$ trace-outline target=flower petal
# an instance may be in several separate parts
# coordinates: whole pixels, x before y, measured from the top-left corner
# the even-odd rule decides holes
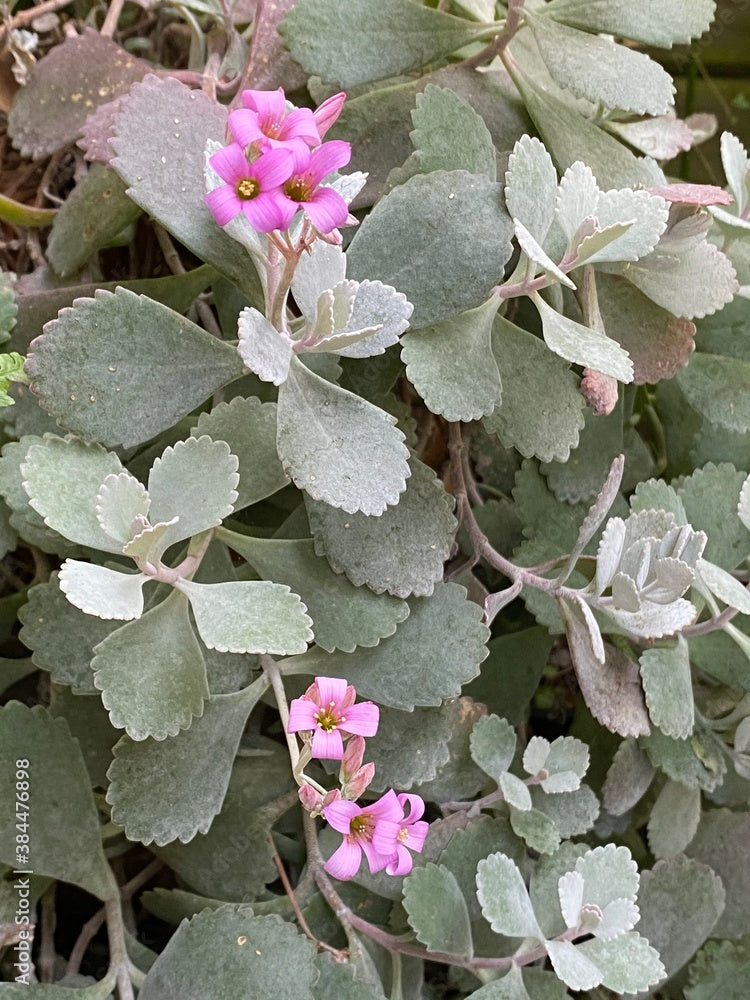
[[[340,704],[346,693],[347,688],[347,684],[345,680],[341,678],[329,677],[316,677],[315,679],[320,697],[319,706],[327,709],[333,703],[336,707]]]
[[[402,876],[407,874],[412,870],[413,864],[413,860],[408,850],[401,844],[397,844],[397,852],[395,856],[386,867],[386,874],[393,876]]]
[[[361,849],[365,854],[371,874],[384,869],[388,863],[393,851],[381,853],[376,849],[375,844],[363,839],[358,842]]]
[[[268,191],[260,194],[253,199],[242,202],[242,208],[250,223],[258,232],[268,233],[276,229],[285,229],[288,225],[288,214],[285,210],[284,201]]]
[[[290,177],[293,165],[293,155],[290,149],[284,148],[279,148],[266,151],[250,166],[251,174],[258,182],[263,191],[278,187]]]
[[[401,835],[403,844],[411,850],[419,853],[423,848],[424,844],[429,828],[429,824],[425,821],[420,820],[414,823],[410,826],[402,829]],[[406,832],[402,832],[405,828]]]
[[[374,736],[377,730],[379,722],[379,708],[371,702],[364,702],[359,704],[351,705],[345,709],[344,720],[341,724],[341,728],[344,732],[364,737]]]
[[[322,140],[313,114],[309,108],[296,108],[286,116],[281,133],[281,139],[301,139],[311,147],[317,146]]]
[[[318,709],[317,704],[306,697],[293,699],[289,708],[289,718],[287,726],[287,732],[292,733],[304,730],[314,730],[317,724],[314,716]]]
[[[352,819],[358,816],[363,812],[362,808],[352,801],[339,799],[325,806],[323,810],[323,814],[327,822],[336,830],[340,833],[348,835],[350,832],[350,826]]]
[[[400,804],[404,810],[407,802],[409,806],[409,810],[408,815],[405,811],[403,825],[409,825],[421,819],[425,809],[425,804],[422,798],[416,794],[400,793],[397,797]]]
[[[322,233],[328,233],[344,224],[348,215],[348,208],[342,197],[331,188],[324,187],[316,189],[309,201],[302,203],[306,214],[316,229]]]
[[[337,879],[344,880],[351,879],[356,873],[360,865],[362,850],[359,844],[353,843],[347,837],[324,865],[324,870]]]
[[[312,174],[316,184],[323,180],[328,174],[349,163],[351,156],[351,145],[347,142],[340,140],[333,140],[324,143],[311,153],[309,168]]]
[[[209,158],[209,164],[224,181],[235,186],[243,178],[251,177],[250,168],[242,147],[237,143],[232,143],[219,150]]]
[[[276,91],[266,91],[244,90],[241,96],[244,106],[258,113],[261,126],[280,122],[284,118],[286,111],[286,101],[283,88],[279,87]]]
[[[242,107],[231,112],[228,119],[229,128],[235,139],[243,148],[258,140],[265,138],[258,121],[258,113]]]
[[[224,226],[242,210],[242,203],[233,187],[225,184],[207,193],[205,197],[205,201],[219,226]]]
[[[371,843],[375,851],[380,855],[384,856],[386,863],[390,860],[396,850],[398,839],[400,832],[400,826],[397,822],[390,820],[379,820],[376,824],[371,837]]]
[[[341,760],[344,754],[342,737],[340,732],[337,728],[329,733],[317,727],[314,731],[311,747],[311,754],[313,758],[324,759]]]

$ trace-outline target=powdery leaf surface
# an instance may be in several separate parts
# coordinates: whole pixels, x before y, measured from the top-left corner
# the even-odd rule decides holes
[[[0,710],[0,755],[5,762],[29,759],[30,781],[28,808],[28,835],[34,846],[33,872],[77,885],[103,901],[118,893],[113,875],[103,852],[99,820],[81,750],[63,719],[54,719],[40,706],[31,709],[14,700]],[[0,831],[0,859],[12,868],[17,868],[16,810],[5,809]],[[3,802],[16,802],[16,769],[5,766],[0,785]],[[78,849],[71,852],[69,836],[75,839]],[[50,810],[53,810],[54,822],[50,822]]]
[[[415,458],[410,458],[411,475],[396,506],[387,508],[380,517],[368,517],[361,513],[351,515],[319,501],[306,499],[306,506],[317,555],[325,555],[334,571],[345,574],[356,587],[365,584],[377,593],[387,592],[400,597],[429,596],[438,580],[442,580],[444,563],[448,558],[458,522],[452,513],[454,502],[432,470]]]
[[[395,634],[372,649],[360,647],[352,654],[335,653],[327,654],[314,649],[294,662],[295,672],[348,678],[363,698],[371,698],[381,704],[409,711],[416,706],[438,705],[443,700],[458,696],[462,685],[477,675],[479,666],[487,654],[485,643],[490,631],[481,623],[482,609],[466,599],[465,589],[453,583],[437,584],[432,597],[411,599],[411,614],[397,629]]]
[[[133,56],[111,40],[92,30],[87,30],[83,35],[70,37],[54,47],[34,67],[28,84],[18,91],[8,121],[9,133],[22,155],[37,158],[54,152],[75,140],[86,120],[97,108],[128,91],[129,87],[151,70],[149,64]]]
[[[221,807],[230,777],[232,765],[247,718],[263,690],[252,686],[234,694],[213,696],[205,704],[203,714],[194,720],[190,728],[173,737],[160,741],[149,739],[137,743],[124,735],[114,748],[114,760],[108,772],[110,783],[107,798],[113,809],[113,819],[123,826],[129,839],[162,845],[174,840],[189,841],[198,831],[206,832]]]
[[[33,341],[26,363],[34,392],[39,396],[42,407],[80,437],[126,447],[142,443],[173,424],[209,397],[216,389],[243,374],[242,362],[233,347],[220,341],[179,314],[149,298],[118,287],[117,292],[96,291],[94,298],[79,299],[44,328],[44,333]]]
[[[185,1000],[189,997],[221,996],[223,1000],[245,1000],[249,995],[271,1000],[288,1000],[290,984],[294,984],[294,1000],[314,1000],[312,986],[316,976],[313,945],[289,923],[276,916],[253,916],[251,910],[227,906],[213,911],[204,911],[180,926],[150,970],[139,993],[140,1000]]]
[[[194,717],[202,714],[204,701],[209,695],[204,658],[189,620],[187,599],[173,590],[169,597],[137,619],[114,631],[97,646],[92,664],[96,686],[102,693],[102,700],[115,727],[124,729],[133,740],[140,741],[150,737],[160,741],[189,727]]]

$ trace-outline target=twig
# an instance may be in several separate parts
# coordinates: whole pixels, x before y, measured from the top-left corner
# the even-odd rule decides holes
[[[301,910],[272,837],[268,832],[266,838],[272,851],[273,860],[285,891],[300,926],[305,935],[320,949],[328,952],[333,955],[335,961],[342,962],[348,958],[348,951],[336,949],[320,939],[312,932]]]
[[[121,902],[118,894],[105,902],[105,917],[108,931],[110,955],[110,968],[115,970],[119,1000],[135,1000],[135,995],[129,969],[130,964],[125,942],[125,929],[122,915]]]
[[[463,61],[460,65],[467,68],[475,68],[489,62],[496,56],[503,52],[514,36],[521,24],[521,14],[524,0],[509,0],[507,15],[503,31],[495,36],[490,44],[474,56]]]
[[[12,30],[23,27],[30,24],[40,16],[49,13],[56,11],[70,5],[74,0],[44,0],[46,1],[30,8],[21,11],[13,16],[10,20],[0,27],[0,41],[6,32]]]
[[[289,718],[289,711],[282,678],[277,663],[270,655],[260,654],[259,659],[262,670],[272,687],[277,704],[294,774],[297,775],[300,755],[296,737],[287,730]]]
[[[72,950],[66,968],[66,976],[78,974],[82,960],[91,941],[105,921],[105,909],[101,908],[84,925]],[[120,897],[124,900],[129,900],[135,893],[140,888],[149,881],[164,867],[164,863],[158,859],[154,859],[131,879],[120,888]]]
[[[56,892],[56,883],[52,883],[41,899],[41,919],[40,948],[37,963],[39,978],[41,983],[53,983],[55,979],[56,953],[54,940],[56,924],[55,900]]]
[[[124,0],[111,0],[104,21],[100,30],[100,34],[105,37],[112,37],[116,28],[124,4]]]

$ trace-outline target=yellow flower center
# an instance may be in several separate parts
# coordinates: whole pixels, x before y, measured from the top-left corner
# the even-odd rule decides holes
[[[259,192],[259,186],[257,181],[252,178],[244,178],[238,182],[236,189],[238,197],[243,200],[252,200]]]
[[[314,718],[320,729],[328,733],[334,731],[340,723],[345,721],[344,716],[338,716],[335,712],[335,702],[331,702],[328,708],[321,708],[318,712],[314,714]]]
[[[298,202],[307,202],[310,198],[312,194],[314,186],[310,175],[298,175],[287,181],[283,188],[286,195],[292,200]]]

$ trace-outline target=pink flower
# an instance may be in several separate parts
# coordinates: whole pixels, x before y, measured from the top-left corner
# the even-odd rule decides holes
[[[351,155],[350,143],[339,140],[333,140],[323,144],[313,151],[297,146],[293,149],[294,163],[292,173],[283,185],[283,191],[288,200],[288,226],[298,208],[302,208],[316,230],[323,234],[329,233],[345,223],[349,217],[348,206],[339,193],[329,187],[319,187],[321,181],[333,171],[347,164]]]
[[[295,160],[288,149],[270,150],[251,163],[247,159],[241,147],[235,142],[220,150],[210,158],[209,163],[225,183],[209,192],[204,198],[218,224],[224,226],[242,211],[256,231],[266,233],[288,226],[287,218],[288,212],[287,201],[280,192],[280,185],[289,178]]]
[[[323,811],[324,817],[333,828],[343,835],[343,842],[325,864],[325,870],[334,877],[343,880],[351,879],[360,867],[362,852],[366,856],[371,874],[386,867],[396,850],[403,810],[394,791],[390,790],[378,800],[363,807],[357,806],[354,802],[342,799],[325,807]]]
[[[229,116],[229,127],[236,140],[244,147],[256,142],[260,149],[278,148],[300,141],[305,148],[317,146],[321,140],[321,134],[312,111],[307,108],[296,108],[288,113],[283,89],[279,87],[277,91],[260,91],[246,90],[242,92],[242,100],[245,107],[231,112]]]
[[[402,809],[402,817],[400,824],[395,853],[389,860],[386,870],[388,875],[400,876],[408,874],[413,866],[413,861],[409,851],[421,852],[427,835],[429,824],[420,819],[424,812],[424,801],[417,795],[402,793],[396,797]],[[409,814],[405,815],[404,808],[408,802],[409,808]]]
[[[313,734],[311,749],[312,756],[323,759],[342,759],[344,754],[342,735],[374,736],[379,722],[379,708],[370,701],[354,705],[356,692],[353,686],[338,678],[316,677],[315,681],[301,698],[291,701],[287,731],[291,733],[311,730]]]
[[[312,113],[321,139],[338,118],[341,112],[346,96],[345,92],[339,92],[326,100]]]

